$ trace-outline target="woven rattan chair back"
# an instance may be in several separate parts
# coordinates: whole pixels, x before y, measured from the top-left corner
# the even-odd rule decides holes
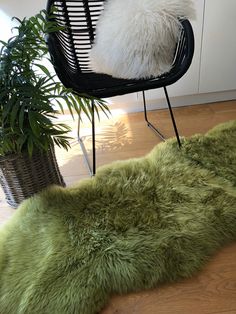
[[[69,67],[70,71],[85,73],[91,72],[89,65],[89,50],[90,50],[95,37],[96,29],[96,25],[104,5],[104,1],[96,1],[92,0],[88,1],[79,1],[75,0],[65,1],[56,1],[50,0],[48,3],[49,7],[53,6],[56,8],[55,19],[58,25],[65,26],[65,30],[58,32],[57,37],[61,45],[61,49]]]

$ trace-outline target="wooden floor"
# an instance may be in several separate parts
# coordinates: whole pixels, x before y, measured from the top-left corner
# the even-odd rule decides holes
[[[203,270],[192,279],[169,285],[161,286],[154,290],[121,296],[114,296],[106,308],[102,312],[102,314],[197,314],[236,314],[236,243],[221,250],[206,266]],[[97,153],[98,165],[106,164],[116,160],[142,156],[151,150],[160,141],[145,124],[142,112],[132,114],[115,116],[107,121],[103,119],[97,126]],[[219,123],[236,119],[236,101],[229,102],[178,108],[174,110],[177,123],[181,135],[188,136],[198,133],[204,133]],[[68,185],[88,176],[87,170],[83,162],[83,157],[79,145],[72,139],[70,152],[57,149],[57,156],[61,171]],[[149,113],[150,121],[157,124],[167,138],[173,136],[173,131],[168,112],[164,110]],[[0,223],[3,223],[15,212],[5,204],[3,193],[0,193]],[[89,149],[91,142],[89,125],[85,123],[82,132],[85,137],[85,142]],[[76,137],[76,123],[71,120],[69,116],[65,116],[64,121],[69,123],[74,129],[72,136]]]

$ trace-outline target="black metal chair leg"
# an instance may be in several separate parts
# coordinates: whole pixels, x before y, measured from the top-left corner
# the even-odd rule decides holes
[[[91,165],[86,148],[83,142],[83,140],[81,136],[80,135],[80,118],[79,116],[78,123],[78,134],[77,132],[78,137],[78,141],[80,145],[81,149],[83,153],[84,158],[86,165],[88,168],[90,175],[93,176],[96,174],[96,156],[95,137],[95,117],[94,102],[93,99],[91,104],[92,106],[92,147],[92,165]]]
[[[168,106],[172,122],[176,137],[179,147],[181,147],[181,143],[177,127],[174,116],[171,105],[167,90],[166,86],[165,88],[164,86],[164,90]]]
[[[93,165],[93,171],[92,175],[95,175],[96,173],[96,151],[95,134],[95,104],[93,99],[92,102],[92,149]]]
[[[148,120],[147,111],[146,101],[145,96],[145,91],[142,91],[143,96],[144,112],[145,121],[147,122],[147,126],[153,131],[164,141],[165,141],[165,138],[163,134]]]

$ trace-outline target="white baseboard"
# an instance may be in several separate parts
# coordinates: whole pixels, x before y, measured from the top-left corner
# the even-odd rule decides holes
[[[223,101],[236,100],[236,90],[232,91],[220,92],[215,93],[211,93],[191,95],[176,97],[170,97],[171,103],[173,107],[179,107],[184,106],[201,104],[219,102]],[[132,100],[126,100],[122,98],[123,96],[119,97],[115,97],[114,102],[111,97],[111,103],[110,107],[112,111],[118,110],[125,113],[138,112],[143,110],[143,103],[141,97],[134,96]],[[167,108],[166,102],[164,98],[160,99],[155,99],[147,100],[148,110],[152,110],[161,109]]]

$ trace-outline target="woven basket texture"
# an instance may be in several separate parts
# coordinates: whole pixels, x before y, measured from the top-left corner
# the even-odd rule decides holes
[[[62,186],[65,186],[64,180],[60,173],[55,154],[54,148],[52,147],[46,152],[35,152],[31,158],[27,153],[9,155],[0,157],[0,182],[5,194],[7,202],[11,207],[17,208],[22,201],[49,186],[54,184]]]

